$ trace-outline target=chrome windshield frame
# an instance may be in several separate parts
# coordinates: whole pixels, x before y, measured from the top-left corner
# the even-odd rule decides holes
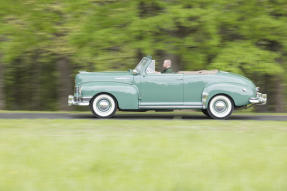
[[[135,68],[136,71],[141,74],[145,71],[151,60],[149,57],[143,57],[142,59]]]

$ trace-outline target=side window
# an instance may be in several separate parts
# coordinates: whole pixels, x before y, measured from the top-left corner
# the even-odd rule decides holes
[[[148,67],[147,66],[146,73],[148,74],[155,73],[155,60],[152,60],[152,61]]]

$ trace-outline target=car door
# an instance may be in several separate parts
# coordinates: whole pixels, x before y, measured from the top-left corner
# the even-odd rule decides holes
[[[202,75],[196,74],[198,75],[192,74],[187,74],[185,75],[184,76],[184,104],[187,105],[202,105],[202,94],[204,89],[207,85],[208,81],[208,76],[206,75]]]
[[[149,105],[154,106],[158,105],[159,106],[170,106],[183,105],[183,74],[168,74],[154,73],[146,74],[146,73],[138,77],[142,78],[140,80],[139,88],[140,94],[140,103],[138,103],[142,106],[147,106]]]

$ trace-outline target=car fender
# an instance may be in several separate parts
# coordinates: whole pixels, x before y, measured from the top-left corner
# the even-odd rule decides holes
[[[129,83],[113,82],[95,81],[97,82],[89,82],[81,84],[81,96],[84,97],[93,98],[93,97],[102,93],[107,93],[115,97],[116,100],[120,109],[138,109],[139,92],[136,86],[132,84]]]
[[[215,84],[211,84],[205,87],[202,94],[202,100],[203,108],[207,108],[210,99],[216,95],[223,94],[229,96],[233,101],[236,107],[237,106],[243,106],[249,104],[249,98],[250,98],[255,95],[251,87],[245,86],[241,84],[233,83],[217,83]]]

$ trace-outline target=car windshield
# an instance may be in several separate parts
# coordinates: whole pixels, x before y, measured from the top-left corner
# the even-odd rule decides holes
[[[152,60],[152,61],[147,68],[146,71],[147,74],[155,73],[155,60]]]
[[[145,57],[139,62],[140,63],[136,66],[135,70],[136,68],[137,72],[141,72],[145,65],[148,63],[149,59]]]

